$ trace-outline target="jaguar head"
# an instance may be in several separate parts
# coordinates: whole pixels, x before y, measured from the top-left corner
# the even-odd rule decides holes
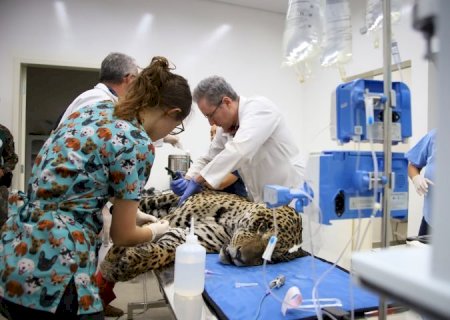
[[[271,236],[277,234],[278,240],[271,259],[272,262],[285,261],[292,258],[291,248],[301,243],[301,238],[302,229],[300,216],[291,208],[287,207],[278,208],[274,210],[268,209],[262,203],[249,210],[238,223],[233,233],[230,243],[224,245],[220,252],[220,262],[227,264],[233,264],[239,266],[246,266],[261,265],[263,262],[262,256]],[[277,227],[275,231],[275,220]],[[294,256],[298,253],[294,252]]]

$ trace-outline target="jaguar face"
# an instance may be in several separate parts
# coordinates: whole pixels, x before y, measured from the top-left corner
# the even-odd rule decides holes
[[[233,264],[237,266],[248,266],[261,265],[263,262],[262,256],[264,252],[270,237],[275,233],[273,215],[279,216],[275,211],[268,209],[263,205],[258,204],[246,212],[234,231],[229,244],[225,244],[220,251],[220,259],[222,263]]]
[[[238,266],[248,266],[261,265],[263,262],[262,256],[265,249],[265,244],[261,237],[255,237],[255,235],[248,233],[243,233],[237,234],[231,239],[239,238],[239,240],[229,244],[222,247],[220,251],[220,262],[227,264],[232,264]]]

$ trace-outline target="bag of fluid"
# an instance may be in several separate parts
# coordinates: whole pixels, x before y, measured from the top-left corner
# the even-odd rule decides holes
[[[345,74],[343,65],[351,60],[352,54],[352,34],[350,12],[350,5],[348,0],[326,0],[325,13],[325,33],[324,46],[321,57],[321,65],[325,67],[334,66],[338,67],[342,78],[345,78]]]
[[[283,64],[289,66],[293,66],[304,63],[309,60],[320,52],[322,40],[323,28],[323,23],[322,0],[290,0],[287,12],[285,28],[283,39]],[[307,68],[301,68],[303,73]]]
[[[366,14],[365,16],[366,28],[368,32],[377,34],[375,36],[374,46],[377,47],[379,42],[377,33],[382,27],[383,15],[382,0],[366,0]],[[391,23],[393,24],[397,23],[400,19],[401,15],[401,0],[391,0]]]

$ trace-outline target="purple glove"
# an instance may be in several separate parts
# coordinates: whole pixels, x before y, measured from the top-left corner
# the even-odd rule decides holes
[[[202,186],[194,180],[190,180],[187,187],[185,191],[181,197],[178,203],[178,207],[182,205],[188,198],[194,194],[198,193],[202,190]]]
[[[181,196],[182,196],[186,189],[188,185],[189,181],[182,176],[181,172],[177,171],[175,174],[176,178],[175,179],[171,181],[170,186],[171,189],[176,195]]]

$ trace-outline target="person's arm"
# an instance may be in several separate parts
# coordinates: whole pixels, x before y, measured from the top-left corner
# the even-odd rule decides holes
[[[179,140],[180,140],[178,136],[170,134],[163,138],[163,142],[166,143],[171,144],[172,146],[177,148],[182,149],[182,145]]]
[[[122,246],[132,246],[141,243],[151,241],[168,229],[168,222],[163,223],[159,222],[141,227],[136,226],[136,219],[141,192],[150,174],[150,170],[154,159],[153,149],[149,147],[150,140],[142,139],[137,140],[127,132],[127,136],[130,145],[134,144],[134,148],[129,152],[122,152],[121,146],[110,143],[106,144],[109,149],[109,181],[110,195],[114,195],[115,199],[112,211],[112,218],[110,235],[115,245]],[[123,170],[123,162],[132,163],[133,169],[126,173]],[[137,153],[144,155],[143,161],[135,161]]]
[[[217,133],[215,137],[211,142],[207,153],[204,155],[198,158],[194,161],[185,175],[185,178],[189,180],[193,178],[198,176],[201,170],[216,156],[224,149],[227,139],[220,133],[224,132],[218,128]]]
[[[408,165],[408,176],[412,181],[417,192],[420,196],[425,195],[428,191],[429,185],[433,185],[433,182],[420,174],[421,170],[428,165],[428,159],[433,150],[434,142],[434,137],[436,133],[436,130],[432,130],[419,140],[405,155],[409,162]]]
[[[177,136],[171,135],[170,134],[165,137],[161,139],[154,141],[153,143],[155,147],[163,147],[163,144],[166,143],[170,144],[174,147],[181,149],[182,149],[182,146],[180,142],[179,143],[179,139]]]
[[[163,139],[160,139],[156,140],[152,142],[154,146],[154,147],[158,148],[163,147],[164,141],[163,143]]]
[[[3,165],[0,169],[1,169],[3,173],[2,175],[8,172],[12,172],[14,169],[18,161],[18,157],[16,153],[15,152],[14,142],[13,138],[9,130],[5,132],[6,134],[6,138],[4,142],[3,152],[2,153],[3,161],[4,161]]]
[[[116,197],[114,204],[111,224],[110,235],[115,245],[120,246],[133,246],[141,243],[150,241],[154,238],[151,229],[146,227],[140,227],[136,226],[136,215],[138,208],[139,201],[118,199]]]
[[[410,162],[408,165],[408,175],[410,179],[412,179],[416,176],[420,174],[421,168],[419,170],[419,168],[415,166]]]
[[[216,190],[222,190],[226,188],[235,183],[238,179],[239,178],[235,175],[231,173],[230,172],[220,184],[217,188],[214,188],[206,182],[205,183],[208,188]]]
[[[421,196],[422,196],[428,193],[428,191],[429,185],[433,185],[433,182],[422,175],[420,174],[421,168],[419,168],[410,162],[409,161],[408,168],[408,175],[412,181],[416,190],[417,193]]]

